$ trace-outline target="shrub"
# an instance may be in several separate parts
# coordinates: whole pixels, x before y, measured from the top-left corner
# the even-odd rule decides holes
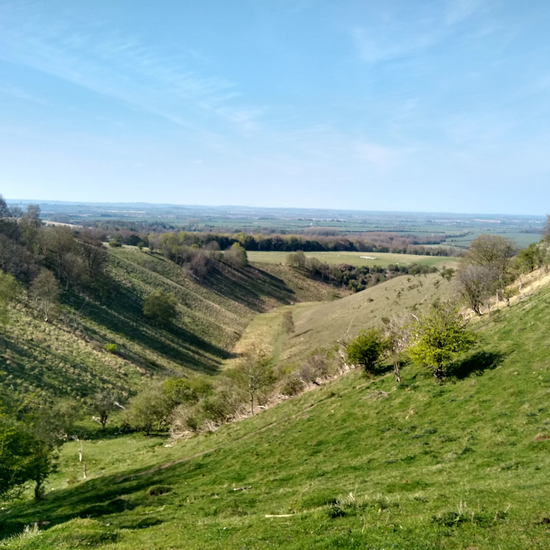
[[[297,395],[303,391],[305,386],[303,381],[297,373],[293,373],[288,376],[284,383],[281,390],[281,394],[287,396],[293,396]]]
[[[113,343],[108,343],[104,345],[104,349],[108,352],[114,354],[115,354],[118,352],[118,348],[117,344]]]
[[[161,290],[155,290],[148,295],[144,302],[143,311],[144,315],[159,324],[167,324],[178,315],[176,307],[177,302],[175,296],[170,293],[166,293]]]

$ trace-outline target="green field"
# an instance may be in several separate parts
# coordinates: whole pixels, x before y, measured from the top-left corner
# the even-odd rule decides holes
[[[39,522],[38,528],[2,541],[3,547],[13,550],[71,549],[85,547],[125,550],[150,549],[338,549],[456,550],[460,549],[493,550],[545,549],[549,547],[550,410],[547,402],[550,383],[550,348],[547,344],[547,318],[550,290],[547,286],[533,296],[476,323],[479,347],[451,366],[449,379],[441,385],[420,368],[411,364],[403,369],[403,383],[397,387],[390,373],[369,379],[356,370],[324,386],[287,401],[256,416],[174,445],[164,438],[134,434],[84,442],[84,454],[89,464],[89,479],[83,482],[78,457],[78,442],[68,442],[63,449],[60,472],[52,478],[46,500],[39,503],[12,503],[0,511],[2,536],[23,531],[24,526]]]
[[[343,263],[356,266],[374,266],[387,267],[391,264],[409,265],[413,263],[438,267],[455,267],[458,263],[458,258],[450,257],[426,256],[418,255],[364,252],[307,252],[305,257],[317,258],[319,261],[331,264],[339,264]],[[251,251],[247,253],[250,262],[261,264],[263,263],[272,264],[286,263],[289,252],[261,252]]]

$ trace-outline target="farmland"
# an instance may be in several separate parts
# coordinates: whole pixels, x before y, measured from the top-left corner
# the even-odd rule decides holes
[[[400,254],[384,253],[356,252],[307,252],[306,257],[311,258],[315,258],[322,262],[333,264],[347,264],[355,266],[376,266],[385,268],[392,264],[405,265],[416,264],[439,267],[455,267],[458,263],[458,258],[452,257],[444,257]],[[287,262],[288,252],[260,252],[250,251],[248,255],[250,263],[267,264],[283,264]]]

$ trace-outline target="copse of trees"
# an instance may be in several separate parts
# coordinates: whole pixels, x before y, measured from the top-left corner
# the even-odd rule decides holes
[[[439,256],[459,256],[462,252],[457,248],[446,246],[423,246],[443,243],[448,236],[423,236],[384,232],[373,232],[351,236],[346,236],[334,231],[308,231],[301,234],[249,234],[241,232],[231,233],[196,231],[168,231],[164,228],[156,227],[156,232],[146,231],[144,225],[135,223],[132,229],[128,223],[118,222],[113,227],[102,223],[95,229],[104,242],[108,240],[121,244],[148,247],[150,251],[161,251],[168,238],[169,246],[182,245],[189,247],[195,245],[204,250],[209,243],[216,242],[220,250],[226,250],[236,243],[240,244],[246,251],[261,251],[294,252],[301,250],[306,252],[329,251],[386,252]]]
[[[308,277],[322,280],[329,283],[346,287],[353,292],[358,292],[390,279],[396,276],[408,274],[414,276],[438,272],[437,267],[415,264],[405,265],[391,264],[386,268],[378,266],[354,266],[347,264],[339,264],[335,265],[320,261],[314,257],[308,257],[300,250],[295,253],[288,254],[287,265],[298,269]]]
[[[0,195],[0,270],[11,275],[21,283],[26,291],[30,290],[32,281],[46,268],[52,273],[65,290],[73,288],[90,290],[100,288],[104,278],[104,270],[107,260],[107,253],[94,231],[84,230],[77,232],[66,226],[43,227],[40,218],[40,208],[35,205],[29,205],[24,213],[16,208],[10,209]]]

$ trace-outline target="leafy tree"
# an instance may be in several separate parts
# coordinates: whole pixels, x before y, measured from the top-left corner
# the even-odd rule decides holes
[[[30,292],[31,297],[35,304],[36,308],[44,318],[44,321],[48,322],[51,316],[55,311],[58,304],[59,290],[59,286],[57,281],[53,274],[47,269],[42,269],[38,276],[32,281]]]
[[[234,267],[238,268],[242,268],[248,266],[248,259],[246,251],[237,241],[229,249],[225,251],[224,256],[224,260],[228,263]]]
[[[166,293],[159,289],[152,292],[148,295],[144,302],[143,311],[144,315],[159,324],[163,325],[167,324],[177,316],[177,308],[176,310],[177,301],[175,297],[172,293]]]
[[[419,363],[431,369],[432,373],[438,380],[442,380],[444,376],[444,366],[457,354],[465,351],[472,346],[475,340],[473,335],[466,327],[466,323],[455,304],[449,302],[435,301],[429,311],[418,317],[411,326],[411,336],[412,344],[409,349],[410,356]]]
[[[28,482],[32,481],[35,485],[34,494],[37,500],[43,496],[43,483],[50,474],[56,471],[57,465],[57,450],[60,440],[55,432],[47,421],[48,415],[44,415],[41,410],[28,411],[28,404],[20,403],[12,397],[8,396],[0,386],[0,497],[8,497]]]
[[[532,243],[527,248],[523,249],[518,253],[515,261],[516,269],[521,272],[530,272],[537,268],[543,266],[547,258],[547,250],[544,243]]]
[[[271,384],[273,378],[270,358],[261,347],[256,346],[244,354],[239,364],[232,373],[237,382],[247,391],[249,398],[251,415],[254,415],[254,401],[259,392]]]
[[[97,414],[97,420],[101,425],[104,431],[109,418],[114,410],[118,408],[122,409],[123,407],[119,404],[118,397],[116,394],[110,391],[102,391],[93,395],[89,400],[89,406],[93,413]]]
[[[372,373],[376,368],[386,348],[386,342],[380,330],[372,328],[367,331],[361,331],[357,337],[346,345],[346,361],[353,365],[360,365],[368,373]]]
[[[129,420],[131,425],[143,431],[148,436],[155,426],[158,431],[168,424],[169,416],[174,407],[167,395],[163,390],[162,384],[157,383],[149,386],[135,396],[131,401],[129,407]]]

